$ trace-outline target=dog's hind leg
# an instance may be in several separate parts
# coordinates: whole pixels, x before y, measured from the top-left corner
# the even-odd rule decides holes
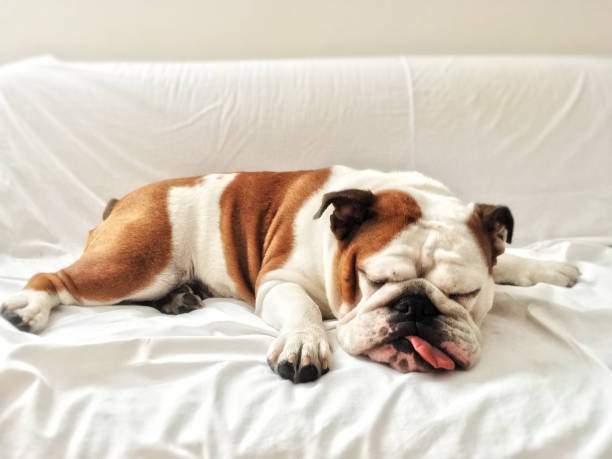
[[[199,178],[169,180],[149,185],[133,192],[113,204],[100,225],[90,232],[83,254],[75,263],[54,273],[40,273],[33,276],[23,290],[3,303],[0,308],[0,314],[20,329],[35,332],[41,331],[47,325],[51,309],[61,304],[79,304],[84,305],[117,304],[123,302],[149,301],[161,298],[184,281],[188,274],[187,268],[188,260],[177,260],[173,252],[173,228],[170,221],[166,204],[170,188],[176,186],[192,186]]]
[[[155,254],[144,252],[141,257],[131,256],[118,258],[119,253],[92,254],[87,251],[72,265],[53,273],[38,273],[31,278],[22,291],[5,301],[0,307],[0,314],[19,329],[36,333],[44,329],[48,322],[51,310],[61,304],[97,305],[104,304],[117,304],[123,302],[136,302],[140,300],[151,300],[162,297],[180,282],[180,276],[172,266],[161,265],[162,269],[155,269],[160,265]]]

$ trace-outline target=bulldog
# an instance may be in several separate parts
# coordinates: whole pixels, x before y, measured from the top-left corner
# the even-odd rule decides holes
[[[150,304],[167,313],[185,312],[202,306],[206,296],[229,297],[244,300],[268,323],[280,330],[267,353],[267,362],[277,374],[296,383],[314,380],[329,370],[331,350],[323,319],[336,319],[339,345],[351,354],[365,356],[402,372],[467,369],[477,363],[481,350],[480,326],[493,303],[495,283],[529,286],[542,281],[569,288],[577,282],[580,272],[570,264],[520,258],[503,253],[513,236],[513,216],[507,207],[476,203],[464,204],[439,182],[415,172],[383,172],[336,166],[327,169],[287,172],[255,172],[218,174],[162,181],[144,187],[108,204],[101,224],[90,231],[83,254],[75,263],[54,273],[36,273],[22,290],[2,304],[1,315],[20,329],[38,333],[46,327],[52,308],[62,304],[96,305],[130,303]]]

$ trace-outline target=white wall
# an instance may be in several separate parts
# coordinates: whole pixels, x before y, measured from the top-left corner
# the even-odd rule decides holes
[[[358,55],[441,54],[459,53],[468,54],[587,54],[612,55],[612,0],[301,0],[0,0],[0,62],[43,53],[53,54],[60,58],[82,60],[109,60],[126,59],[149,60],[184,60]]]

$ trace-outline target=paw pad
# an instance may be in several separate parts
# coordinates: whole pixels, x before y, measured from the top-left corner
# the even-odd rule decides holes
[[[27,332],[31,332],[31,326],[25,322],[22,317],[15,312],[14,311],[10,311],[3,307],[0,311],[0,315],[13,325],[20,330]]]

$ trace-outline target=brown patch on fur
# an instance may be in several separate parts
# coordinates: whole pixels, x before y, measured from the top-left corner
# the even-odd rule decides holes
[[[41,291],[45,291],[51,295],[54,295],[64,290],[68,290],[77,301],[81,301],[81,298],[71,278],[66,276],[62,271],[55,273],[40,273],[36,274],[30,278],[24,289],[29,289]]]
[[[38,290],[45,290],[52,293],[65,289],[78,301],[84,300],[104,302],[114,302],[127,298],[150,285],[158,274],[168,266],[171,258],[171,226],[166,206],[169,188],[180,186],[194,186],[202,177],[172,179],[154,183],[134,191],[115,203],[111,212],[101,224],[90,232],[84,252],[78,260],[70,266],[55,273],[45,273],[37,274],[31,278],[26,287]]]
[[[328,178],[330,173],[329,168],[309,171],[281,172],[248,172],[238,174],[226,188],[220,199],[221,216],[220,227],[228,273],[234,282],[241,298],[250,303],[254,303],[256,291],[264,274],[281,266],[287,259],[293,247],[294,230],[293,223],[296,215],[306,199],[322,186]]]
[[[357,299],[357,269],[363,261],[373,254],[379,251],[385,246],[404,229],[409,225],[417,221],[421,216],[421,210],[415,199],[408,193],[393,190],[375,193],[376,200],[370,209],[372,216],[364,222],[350,239],[338,241],[338,250],[335,256],[335,282],[339,289],[343,300],[349,304],[354,304]]]
[[[34,290],[45,291],[50,294],[56,294],[58,290],[62,289],[64,288],[62,282],[57,277],[54,273],[39,273],[32,276],[24,288]]]

